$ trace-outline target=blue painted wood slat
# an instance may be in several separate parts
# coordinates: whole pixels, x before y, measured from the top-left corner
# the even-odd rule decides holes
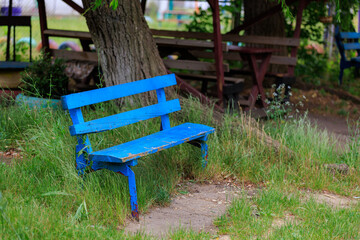
[[[64,96],[61,98],[63,107],[63,109],[70,109],[82,107],[87,105],[94,104],[111,100],[154,90],[171,86],[176,85],[176,80],[174,74],[170,74],[168,75],[160,76],[143,80],[122,84],[94,90],[78,93],[76,93]]]
[[[341,38],[344,39],[359,39],[360,37],[360,33],[354,32],[341,32],[340,35]]]
[[[145,107],[126,112],[121,113],[114,115],[90,121],[83,123],[75,124],[72,126],[70,126],[70,133],[73,137],[75,135],[92,133],[105,131],[117,128],[131,124],[141,121],[165,115],[173,112],[181,110],[180,103],[178,99],[174,99],[174,100],[163,102]]]
[[[161,116],[161,130],[168,129],[171,127],[170,124],[170,122],[169,115],[167,114]],[[157,95],[158,103],[166,102],[166,97],[164,88],[161,88],[156,90]]]
[[[360,43],[344,43],[343,46],[344,44],[344,49],[347,50],[360,50]]]
[[[135,140],[102,150],[94,152],[89,155],[90,160],[96,162],[108,162],[119,163],[128,161],[136,159],[143,156],[163,150],[180,144],[186,142],[203,137],[215,131],[215,129],[211,127],[205,125],[190,123],[186,123],[181,125],[152,134]]]

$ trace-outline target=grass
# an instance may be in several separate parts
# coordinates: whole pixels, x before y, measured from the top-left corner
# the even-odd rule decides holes
[[[234,202],[228,211],[228,215],[219,218],[216,223],[219,226],[221,234],[229,234],[236,239],[336,239],[359,239],[360,235],[359,229],[360,223],[360,219],[359,204],[353,208],[343,209],[335,209],[325,204],[317,203],[313,198],[306,201],[302,200],[301,195],[297,192],[288,192],[278,188],[271,188],[261,192],[258,196],[250,200],[246,198],[242,198]]]
[[[291,155],[287,154],[284,147],[277,151],[258,139],[250,128],[255,125],[242,116],[226,116],[223,122],[217,126],[209,141],[209,166],[203,171],[200,163],[201,157],[200,150],[188,144],[184,144],[140,159],[138,166],[134,167],[137,183],[140,212],[144,213],[152,206],[168,204],[170,195],[174,192],[177,182],[189,179],[199,181],[207,179],[218,179],[225,175],[234,177],[240,183],[250,182],[265,189],[253,199],[240,198],[232,204],[228,214],[219,219],[217,223],[220,228],[220,234],[227,233],[236,239],[249,238],[260,238],[269,231],[272,221],[289,213],[299,220],[299,224],[287,225],[273,231],[268,237],[274,239],[280,236],[284,239],[292,238],[319,239],[358,237],[359,215],[359,206],[344,210],[339,209],[335,210],[312,201],[299,201],[299,189],[324,190],[347,196],[360,196],[359,151],[360,140],[355,135],[347,150],[339,153],[325,132],[318,132],[305,118],[291,122],[269,122],[263,129],[296,154]],[[2,195],[0,202],[0,239],[69,239],[73,238],[128,239],[150,239],[144,234],[129,236],[123,232],[123,224],[130,215],[128,191],[125,177],[105,170],[88,174],[84,181],[77,176],[74,164],[76,140],[69,135],[68,127],[71,123],[68,114],[60,110],[40,109],[35,111],[24,107],[1,104],[0,109],[0,152],[10,147],[21,148],[23,159],[15,160],[13,165],[0,164],[0,191]],[[160,125],[159,118],[142,122],[104,133],[100,133],[90,136],[93,149],[100,149],[137,138],[158,131]],[[173,126],[185,122],[196,122],[213,126],[211,108],[204,112],[197,101],[192,99],[183,101],[181,113],[171,115]],[[117,112],[117,107],[108,103],[83,110],[86,119],[97,118]],[[179,230],[168,235],[172,239],[209,239],[213,237],[203,232],[198,233]],[[323,163],[347,163],[350,167],[350,173],[346,176],[330,173],[323,168]],[[252,214],[254,204],[260,216],[255,218]],[[336,234],[331,228],[340,229]],[[320,223],[314,226],[313,221]],[[307,231],[313,235],[306,235]]]

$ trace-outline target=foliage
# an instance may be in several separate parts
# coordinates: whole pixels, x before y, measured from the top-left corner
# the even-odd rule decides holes
[[[359,9],[360,1],[358,0],[353,0],[341,1],[341,5],[339,0],[336,1],[338,1],[337,6],[338,18],[336,19],[336,23],[341,26],[341,31],[355,32],[355,29],[352,21],[357,13],[356,10]]]
[[[319,86],[320,82],[320,79],[322,79],[327,69],[328,63],[328,59],[326,54],[317,53],[316,49],[307,49],[306,46],[310,43],[306,40],[302,42],[302,43],[298,50],[298,60],[297,64],[295,68],[295,75],[301,77],[304,81],[313,83]]]
[[[205,32],[212,33],[213,31],[212,11],[211,8],[205,9],[207,10],[200,9],[199,13],[195,12],[194,12],[193,16],[191,16],[192,21],[189,23],[185,25],[185,27],[188,31],[195,32]],[[221,5],[219,6],[220,10],[220,22],[222,26],[222,31],[225,32],[231,30],[232,20],[232,15],[238,13],[240,13],[241,9],[241,4],[236,3],[243,1],[241,0],[236,1],[231,1],[229,4],[231,5]]]
[[[64,60],[56,58],[57,59],[52,59],[45,55],[37,58],[25,71],[21,73],[22,89],[26,95],[38,97],[49,98],[59,98],[63,95],[66,95],[68,92],[68,77],[64,74],[65,67]]]
[[[318,42],[319,43],[323,43],[323,37],[322,39],[324,28],[324,24],[319,21],[320,17],[327,15],[327,11],[326,6],[327,5],[322,2],[313,1],[304,9],[303,14],[301,26],[300,38]],[[286,16],[286,33],[288,37],[293,37],[294,27],[292,23],[293,21],[293,16]],[[297,10],[297,6],[293,5],[289,7],[292,15],[296,15]]]

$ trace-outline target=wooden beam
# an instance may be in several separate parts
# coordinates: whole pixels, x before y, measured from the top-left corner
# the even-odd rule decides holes
[[[282,10],[282,5],[280,4],[277,5],[267,10],[260,14],[256,17],[255,18],[248,21],[239,26],[236,27],[227,34],[237,34],[241,31],[246,29],[255,24],[273,15]],[[285,1],[286,5],[290,5],[299,0],[287,0]]]
[[[296,20],[296,25],[293,37],[295,38],[299,38],[300,37],[301,27],[302,17],[303,11],[310,2],[310,0],[300,0],[297,13]],[[291,52],[291,57],[296,57],[297,55],[298,47],[296,46],[297,47],[292,47]],[[288,74],[290,75],[294,75],[295,69],[295,67],[293,66],[289,66],[288,69]]]
[[[71,0],[61,0],[64,2],[80,14],[83,14],[85,12],[83,8],[76,3]]]
[[[200,102],[201,102],[204,104],[206,104],[211,107],[214,106],[215,109],[220,112],[224,112],[223,109],[223,108],[216,104],[214,105],[214,101],[212,101],[203,94],[189,84],[184,81],[184,80],[177,76],[176,75],[177,84],[181,90],[188,92],[190,94],[195,97],[199,98]],[[170,71],[169,73],[171,73]]]
[[[191,74],[187,73],[174,73],[178,76],[185,79],[188,79],[200,81],[207,81],[216,82],[217,80],[216,76],[212,75]],[[237,83],[243,82],[246,81],[242,78],[228,77],[224,77],[224,78],[226,82]]]
[[[203,49],[203,48],[208,49],[213,49],[214,47],[214,42],[210,41],[197,40],[185,39],[180,39],[160,38],[154,38],[155,41],[158,46],[173,47],[185,48],[192,49],[198,48]],[[222,43],[221,42],[220,47],[223,51],[228,51],[228,47],[226,43]]]
[[[44,33],[44,31],[48,29],[47,24],[46,8],[44,0],[37,0],[38,2],[38,8],[40,21],[40,25],[42,44],[42,48],[43,48],[45,53],[47,53],[49,49],[49,38]]]
[[[221,33],[220,18],[219,1],[217,0],[208,0],[212,10],[213,28],[214,30],[213,35],[214,47],[216,72],[217,80],[217,96],[219,99],[219,105],[223,105],[223,97],[224,75],[224,71],[225,71],[223,63],[222,39]]]
[[[270,64],[275,64],[291,66],[296,66],[297,60],[297,58],[295,57],[282,56],[272,55],[270,59]],[[214,57],[214,53],[210,52],[203,51],[197,50],[190,50],[189,52],[194,56],[198,58],[204,58],[213,59]],[[224,60],[237,61],[242,61],[242,60],[240,56],[237,52],[224,52],[223,55]]]
[[[300,39],[298,38],[270,37],[272,36],[241,36],[237,34],[222,34],[222,40],[225,41],[242,42],[247,43],[264,44],[268,45],[291,46],[300,46]],[[212,40],[214,36],[210,33],[190,32],[181,31],[159,30],[151,29],[154,36],[162,36],[178,38],[183,38],[205,40]]]
[[[27,26],[27,27],[31,26],[31,17],[29,16],[0,16],[0,26]]]
[[[213,38],[213,34],[210,33],[194,32],[180,31],[164,30],[151,29],[152,34],[155,36],[165,36],[177,38],[187,38],[191,39],[208,40],[212,40]]]
[[[294,46],[298,47],[300,44],[300,39],[298,38],[289,38],[281,37],[261,36],[241,36],[237,34],[227,34],[222,36],[224,41],[239,42],[244,43],[259,44],[281,46]]]
[[[6,55],[6,61],[9,61],[10,59],[10,43],[11,31],[11,27],[9,24],[8,26],[7,38]],[[9,17],[12,16],[12,12],[13,2],[12,0],[9,0],[9,6],[8,15]],[[14,60],[15,62],[15,59]]]
[[[197,61],[189,60],[179,60],[163,59],[164,64],[167,68],[182,69],[187,70],[200,71],[215,72],[216,70],[216,66],[214,63]],[[223,67],[224,71],[228,72],[229,70],[229,65],[224,63]]]
[[[43,33],[47,36],[59,37],[74,38],[86,40],[91,40],[91,35],[89,32],[81,31],[60,30],[54,29],[45,29]]]

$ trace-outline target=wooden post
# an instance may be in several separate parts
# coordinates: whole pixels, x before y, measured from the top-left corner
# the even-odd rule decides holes
[[[10,59],[10,45],[11,29],[11,25],[8,25],[7,39],[6,56],[6,61],[9,61]],[[13,1],[11,0],[9,2],[8,16],[12,16],[12,9]],[[15,59],[14,60],[15,62]]]
[[[48,29],[47,24],[47,20],[45,3],[44,0],[37,0],[38,2],[38,6],[40,22],[41,35],[42,43],[42,47],[44,51],[44,53],[48,53],[49,51],[49,38],[44,33],[44,31]]]
[[[83,8],[76,3],[71,0],[63,0],[63,2],[64,2],[80,14],[83,14],[85,12]]]
[[[218,0],[208,0],[208,2],[212,10],[213,20],[213,30],[214,44],[215,62],[216,67],[217,85],[217,96],[219,100],[218,104],[220,107],[223,102],[223,93],[224,77],[223,60],[222,43],[222,39],[220,25],[220,16]]]
[[[293,38],[300,38],[301,27],[302,17],[303,11],[309,3],[309,0],[300,0],[298,7],[298,9],[296,19],[296,25],[294,33]],[[291,57],[296,57],[298,49],[298,47],[292,47],[291,52]],[[294,74],[295,66],[289,66],[288,69],[288,74],[291,76],[295,75]]]

